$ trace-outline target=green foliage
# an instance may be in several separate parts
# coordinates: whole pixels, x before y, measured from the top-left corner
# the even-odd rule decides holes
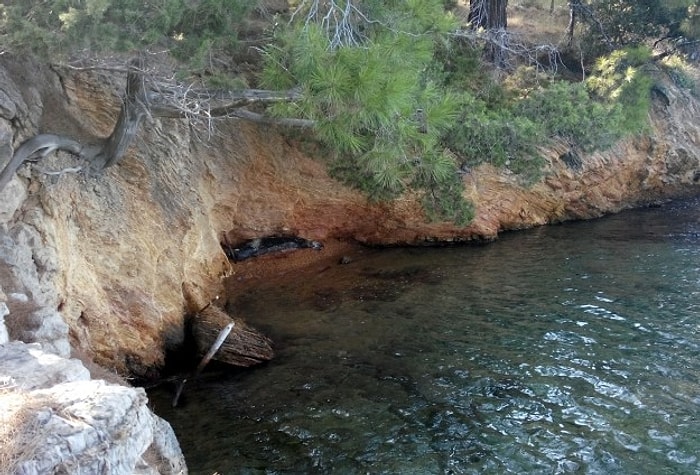
[[[328,150],[334,151],[331,168],[335,176],[350,182],[376,199],[390,199],[409,189],[422,190],[424,207],[432,218],[461,220],[469,217],[473,211],[464,201],[456,166],[472,166],[485,162],[511,170],[528,184],[541,178],[546,161],[537,152],[550,139],[563,139],[579,150],[590,151],[608,147],[624,135],[642,130],[648,111],[651,81],[641,71],[649,58],[649,51],[642,48],[625,50],[601,59],[587,83],[572,83],[541,76],[531,69],[523,68],[506,89],[485,72],[478,51],[465,41],[458,39],[447,41],[435,34],[436,28],[415,15],[405,24],[398,20],[404,11],[392,4],[395,9],[389,21],[379,17],[377,24],[367,25],[367,34],[361,47],[329,47],[329,31],[312,23],[283,36],[275,47],[268,50],[263,82],[267,87],[284,88],[302,84],[305,92],[302,102],[277,106],[276,113],[282,116],[293,115],[317,120],[316,136]],[[370,2],[376,16],[383,7]],[[392,20],[390,30],[384,27]],[[409,7],[416,8],[416,0]]]
[[[253,0],[201,0],[197,2],[190,2],[183,0],[164,0],[180,3],[181,16],[178,22],[163,31],[170,32],[170,37],[176,40],[173,49],[174,56],[188,63],[195,69],[205,70],[209,74],[216,74],[217,66],[210,60],[214,56],[220,56],[224,57],[232,55],[238,46],[236,33],[239,29],[245,15],[254,7],[257,2]]]
[[[693,94],[697,96],[700,94],[700,84],[694,75],[693,68],[679,55],[672,55],[663,59],[661,65],[666,72],[677,86],[688,90]]]
[[[619,134],[639,132],[644,129],[648,122],[648,113],[651,102],[651,89],[653,82],[650,76],[643,72],[643,68],[648,64],[651,58],[651,52],[646,46],[619,50],[599,59],[592,74],[587,81],[588,88],[596,98],[607,103],[615,104],[610,110],[610,119],[615,125],[614,129]]]
[[[700,1],[695,0],[695,3],[688,5],[687,15],[681,20],[680,27],[680,31],[685,35],[690,38],[696,39],[700,38]]]
[[[464,109],[462,116],[446,135],[445,140],[450,148],[461,155],[469,165],[487,162],[499,167],[510,166],[521,157],[529,156],[536,153],[535,145],[542,136],[542,132],[537,125],[523,115],[517,115],[507,109],[498,110],[486,107],[483,102],[473,100],[469,106]]]
[[[498,167],[506,167],[521,177],[525,183],[531,183],[541,177],[545,161],[537,153],[537,146],[544,138],[544,133],[541,127],[524,115],[518,114],[514,109],[518,93],[526,90],[509,91],[496,81],[485,71],[480,59],[481,52],[463,40],[458,39],[437,49],[434,66],[435,76],[441,78],[446,86],[463,91],[460,97],[460,116],[445,133],[442,139],[444,144],[458,155],[461,163],[471,166],[486,162]]]
[[[584,83],[571,83],[560,81],[553,84],[547,88],[539,90],[517,105],[518,113],[523,115],[540,125],[548,138],[560,138],[584,150],[592,150],[609,146],[619,135],[610,129],[611,115],[608,107],[591,99]]]
[[[449,178],[438,182],[434,182],[431,187],[427,189],[422,201],[423,206],[429,218],[434,221],[441,220],[454,222],[459,225],[466,225],[471,222],[475,215],[474,205],[463,198],[463,185],[458,175],[452,174]]]
[[[433,61],[430,67],[430,74],[447,88],[461,92],[465,91],[485,102],[488,108],[499,108],[509,101],[508,93],[499,82],[494,80],[489,71],[483,63],[483,49],[475,48],[473,44],[462,38],[457,37],[447,42],[437,43]]]
[[[44,53],[55,46],[60,41],[56,36],[55,31],[60,29],[60,23],[56,15],[42,14],[36,14],[37,7],[33,6],[28,2],[17,1],[0,3],[0,42],[4,49],[15,49],[19,50]]]
[[[611,46],[615,48],[642,43],[649,39],[668,37],[676,38],[684,36],[696,39],[700,37],[700,28],[697,21],[700,8],[699,0],[617,0],[613,2],[609,0],[590,0],[585,3],[593,15],[586,24],[584,44],[589,57],[596,57],[604,51],[609,52],[608,46],[604,46],[608,40],[612,42]]]
[[[586,83],[571,83],[559,81],[546,88],[538,90],[517,105],[516,112],[541,126],[547,137],[564,139],[573,146],[588,151],[607,148],[625,135],[642,131],[647,126],[652,79],[641,71],[651,55],[647,48],[635,48],[625,50],[620,50],[600,59]]]
[[[540,178],[546,161],[536,152],[538,147],[553,139],[562,139],[578,150],[590,151],[607,148],[625,135],[642,131],[647,124],[650,101],[651,78],[642,70],[651,58],[647,48],[631,48],[618,51],[600,59],[587,82],[570,82],[528,75],[525,69],[505,82],[515,89],[508,92],[484,95],[484,90],[480,85],[464,95],[464,106],[460,118],[444,136],[445,144],[470,166],[485,162],[509,169],[520,176],[528,184]],[[465,85],[479,83],[478,77],[469,62],[445,62],[451,68],[444,77],[447,82]]]
[[[70,55],[80,51],[89,51],[93,53],[123,51],[158,46],[170,49],[177,58],[183,60],[195,69],[208,69],[208,73],[214,73],[210,59],[215,53],[230,54],[236,46],[236,34],[243,17],[255,4],[255,0],[201,0],[194,2],[186,0],[151,0],[147,2],[140,0],[47,0],[42,2],[15,0],[1,4],[2,14],[0,18],[0,39],[5,46],[13,50],[33,53],[44,56]]]
[[[273,109],[278,116],[292,115],[317,121],[316,136],[333,153],[331,168],[335,175],[362,189],[375,199],[393,198],[410,189],[425,190],[433,217],[463,220],[469,216],[468,207],[454,185],[457,163],[442,152],[441,137],[459,116],[459,98],[428,73],[440,35],[454,26],[453,19],[445,13],[440,0],[368,1],[366,16],[377,21],[362,25],[364,41],[360,47],[333,44],[333,33],[315,23],[302,23],[293,30],[280,34],[277,44],[267,50],[262,82],[265,87],[277,89],[302,84],[305,98],[295,104],[280,104]]]

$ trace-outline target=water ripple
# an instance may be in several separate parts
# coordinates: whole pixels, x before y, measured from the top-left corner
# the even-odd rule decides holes
[[[535,371],[542,376],[555,377],[562,377],[572,379],[580,379],[585,381],[590,384],[597,393],[615,399],[632,404],[638,407],[644,407],[643,403],[630,391],[626,388],[603,380],[597,376],[589,373],[577,368],[573,368],[562,366],[552,367],[554,366],[536,366]]]
[[[615,321],[625,321],[625,318],[611,311],[599,306],[591,304],[584,304],[577,307],[581,309],[586,313],[587,313],[607,319]],[[605,301],[611,301],[609,300],[602,300]]]

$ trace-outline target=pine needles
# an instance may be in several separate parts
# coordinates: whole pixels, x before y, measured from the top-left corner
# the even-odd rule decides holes
[[[294,15],[298,23],[290,33],[280,36],[277,46],[267,49],[267,60],[263,78],[265,87],[277,88],[284,84],[304,84],[304,98],[298,105],[278,105],[275,112],[281,117],[294,112],[317,122],[316,137],[334,152],[332,167],[342,178],[366,192],[374,199],[393,198],[408,190],[421,190],[439,202],[443,194],[436,194],[435,189],[450,190],[457,173],[457,164],[452,156],[443,153],[441,139],[459,115],[457,97],[427,75],[434,57],[436,41],[455,25],[454,20],[444,9],[440,0],[420,0],[380,2],[362,2],[363,10],[350,0],[337,2],[302,2]],[[454,199],[461,199],[461,191],[454,187]]]

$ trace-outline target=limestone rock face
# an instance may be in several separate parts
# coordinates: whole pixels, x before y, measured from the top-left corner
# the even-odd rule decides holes
[[[0,346],[0,359],[3,363],[0,372],[0,436],[3,454],[0,472],[27,474],[65,473],[76,474],[118,474],[149,473],[176,474],[186,473],[184,460],[170,425],[150,412],[144,389],[109,384],[101,380],[90,380],[89,371],[76,359],[66,359],[42,350],[40,344],[30,344],[14,341]]]
[[[90,380],[90,374],[80,361],[73,359],[67,359],[44,351],[38,343],[28,344],[18,341],[12,341],[0,347],[0,359],[3,364],[2,372],[4,377],[12,377],[13,385],[22,390],[29,391],[53,386],[62,383]]]

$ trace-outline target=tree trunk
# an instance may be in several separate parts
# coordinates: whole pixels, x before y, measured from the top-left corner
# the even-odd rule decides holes
[[[472,28],[486,28],[487,23],[486,16],[486,0],[470,0],[470,7],[468,17],[468,21]]]
[[[506,63],[506,52],[508,45],[508,37],[506,33],[507,23],[507,0],[470,0],[470,9],[468,18],[472,28],[482,28],[486,30],[488,41],[485,52],[487,59],[495,64],[499,67],[504,67]]]
[[[120,114],[114,129],[103,146],[91,160],[91,172],[96,173],[119,162],[123,157],[136,134],[143,119],[147,114],[146,96],[143,77],[144,65],[143,57],[139,56],[131,61],[127,77],[126,93],[121,107]]]
[[[569,22],[567,28],[567,34],[568,44],[570,47],[573,43],[575,26],[577,21],[578,13],[581,7],[581,0],[569,0]]]
[[[488,30],[497,29],[505,29],[507,26],[507,0],[470,0],[470,7],[468,19],[473,28],[483,28]]]
[[[312,127],[316,124],[312,120],[270,117],[245,109],[247,105],[300,100],[301,90],[273,91],[251,89],[235,91],[198,90],[176,84],[166,84],[156,81],[146,73],[143,55],[138,56],[130,62],[127,74],[126,92],[115,127],[109,137],[84,145],[68,137],[46,134],[36,136],[28,140],[16,150],[12,158],[4,168],[0,169],[0,193],[26,159],[41,158],[57,150],[64,150],[79,156],[88,163],[88,172],[98,176],[105,168],[115,165],[124,157],[144,118],[148,116],[210,120],[216,118],[236,118],[265,124],[289,127]],[[80,166],[63,171],[80,171]]]
[[[501,29],[505,30],[507,27],[507,0],[488,0],[488,21],[489,29]]]

